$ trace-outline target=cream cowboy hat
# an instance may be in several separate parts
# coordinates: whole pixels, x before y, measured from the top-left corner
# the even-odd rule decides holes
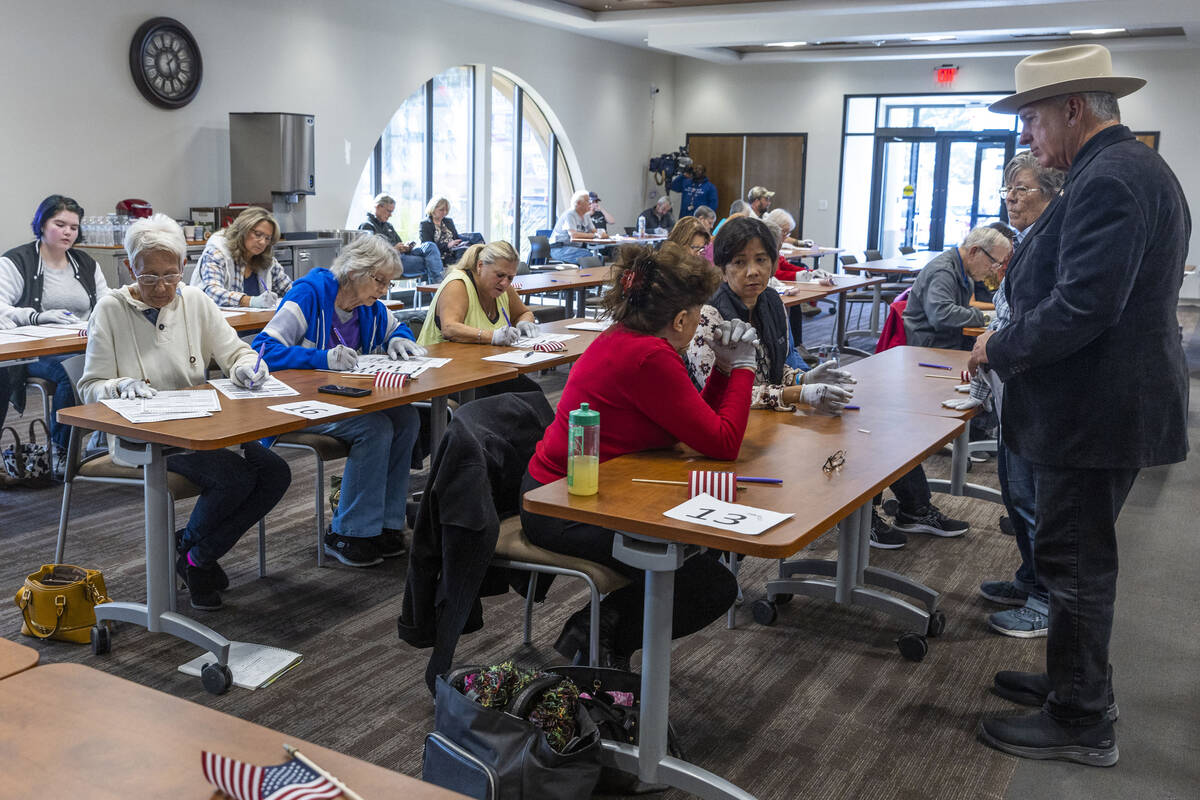
[[[1023,106],[1048,98],[1067,94],[1098,91],[1110,93],[1117,97],[1123,97],[1136,91],[1147,83],[1143,78],[1113,76],[1110,52],[1104,46],[1090,44],[1064,47],[1037,53],[1020,60],[1015,69],[1016,93],[991,104],[988,109],[994,113],[1015,114]]]

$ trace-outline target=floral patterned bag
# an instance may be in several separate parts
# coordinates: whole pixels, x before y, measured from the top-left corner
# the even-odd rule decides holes
[[[36,419],[30,422],[28,433],[28,441],[22,442],[15,429],[9,425],[0,432],[0,441],[4,439],[4,434],[10,434],[13,444],[0,449],[4,470],[11,482],[17,482],[28,486],[44,484],[50,482],[51,470],[49,449],[50,443],[49,430],[42,419]],[[35,425],[41,425],[45,434],[44,443],[38,443],[35,431]]]

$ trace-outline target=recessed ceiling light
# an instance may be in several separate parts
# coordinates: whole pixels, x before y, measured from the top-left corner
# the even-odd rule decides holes
[[[952,40],[957,37],[950,35],[927,35],[925,36],[912,36],[907,38],[911,41],[934,42]]]
[[[1096,29],[1089,29],[1073,30],[1069,31],[1070,35],[1076,36],[1102,35],[1127,32],[1125,28],[1098,28]]]
[[[807,41],[784,41],[782,42],[775,42],[765,43],[765,47],[794,47],[807,45]]]

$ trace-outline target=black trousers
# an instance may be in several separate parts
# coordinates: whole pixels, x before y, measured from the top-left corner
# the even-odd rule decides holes
[[[889,487],[895,495],[902,511],[909,514],[916,514],[925,510],[931,502],[931,492],[922,466],[919,464],[903,475],[894,482]]]
[[[1115,523],[1139,470],[1135,469],[1077,469],[1034,464],[1033,468],[1036,496],[1036,545],[1034,549],[1037,576],[1049,593],[1049,625],[1046,649],[1047,671],[1052,688],[1046,704],[1047,711],[1061,723],[1084,726],[1103,721],[1109,701],[1109,650],[1116,592],[1118,565]]]
[[[615,649],[626,656],[641,649],[645,592],[644,571],[615,560],[612,554],[614,530],[536,514],[521,510],[523,531],[532,543],[551,551],[582,558],[607,566],[630,579],[629,585],[606,596],[602,602],[603,607],[615,611],[620,619]],[[690,558],[675,572],[672,638],[679,638],[700,630],[722,616],[734,602],[737,592],[736,578],[719,560],[717,551],[707,551]],[[526,472],[521,487],[521,495],[541,485]]]

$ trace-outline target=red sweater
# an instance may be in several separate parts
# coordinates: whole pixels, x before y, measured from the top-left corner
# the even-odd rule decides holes
[[[696,391],[680,355],[661,337],[637,333],[618,323],[596,339],[573,366],[553,419],[528,466],[531,477],[544,484],[567,476],[568,414],[585,402],[600,415],[600,462],[631,452],[669,447],[680,441],[713,459],[735,461],[746,429],[754,370],[737,368],[729,377],[714,369],[702,394]]]
[[[783,281],[795,281],[799,272],[807,271],[807,267],[794,265],[781,255],[778,258],[775,277]]]

